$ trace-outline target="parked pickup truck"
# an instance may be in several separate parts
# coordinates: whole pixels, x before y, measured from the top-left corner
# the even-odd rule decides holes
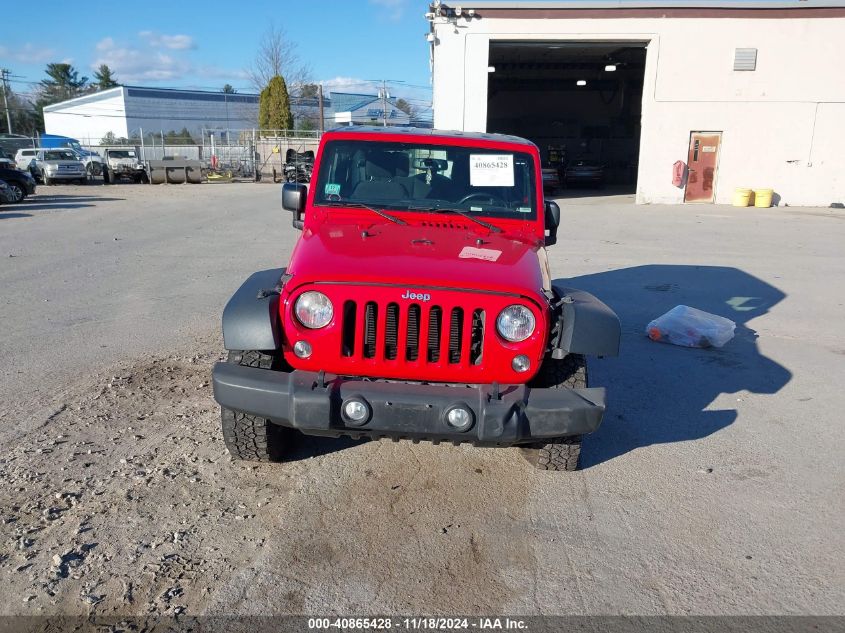
[[[281,202],[301,232],[287,267],[253,273],[230,299],[222,315],[223,338],[229,359],[213,367],[213,394],[221,407],[223,436],[229,452],[238,459],[281,461],[299,434],[418,440],[520,448],[537,469],[576,470],[583,436],[599,428],[605,408],[605,389],[590,386],[586,357],[617,355],[621,328],[615,313],[595,297],[552,279],[545,248],[555,243],[561,213],[555,202],[544,202],[539,149],[527,140],[508,136],[377,127],[338,129],[322,136],[311,185],[284,183]]]
[[[148,182],[148,177],[145,166],[137,157],[135,149],[107,149],[104,153],[104,158],[106,162],[104,173],[104,181],[106,184],[115,182],[121,178],[127,178],[137,183]]]

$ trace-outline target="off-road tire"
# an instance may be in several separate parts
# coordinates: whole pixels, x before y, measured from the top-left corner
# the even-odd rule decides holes
[[[582,439],[580,435],[553,439],[546,442],[532,444],[520,447],[522,453],[529,463],[539,470],[560,471],[574,471],[578,468]],[[563,389],[587,388],[588,378],[586,360],[583,355],[571,354],[560,360],[547,358],[537,375],[529,384],[529,387]]]
[[[240,460],[266,462],[281,462],[293,438],[293,430],[277,425],[266,419],[221,407],[221,419],[224,442],[232,457]],[[278,357],[255,351],[229,351],[227,362],[238,365],[266,369],[278,369],[279,361]]]

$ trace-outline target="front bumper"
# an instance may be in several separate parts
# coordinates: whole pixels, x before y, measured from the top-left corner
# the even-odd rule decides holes
[[[509,446],[540,441],[545,439],[590,433],[599,427],[605,408],[605,389],[533,389],[523,385],[502,385],[497,389],[490,385],[460,385],[428,384],[349,378],[297,370],[287,373],[217,362],[213,371],[213,388],[215,400],[225,408],[269,419],[280,425],[294,428],[311,435],[337,436],[345,435],[460,443],[466,442],[484,446]],[[372,413],[363,425],[347,423],[341,415],[342,404],[352,397],[366,401]],[[458,403],[472,410],[474,422],[468,429],[460,431],[448,425],[445,419],[446,411]]]
[[[87,172],[83,171],[77,172],[46,172],[46,177],[52,180],[75,180],[87,177]]]

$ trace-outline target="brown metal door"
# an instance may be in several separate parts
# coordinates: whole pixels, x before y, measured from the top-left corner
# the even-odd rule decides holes
[[[688,159],[689,171],[685,191],[684,202],[693,202],[712,203],[714,199],[714,188],[718,164],[718,158],[721,136],[721,132],[691,132]]]

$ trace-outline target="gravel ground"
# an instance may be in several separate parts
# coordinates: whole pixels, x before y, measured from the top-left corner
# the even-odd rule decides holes
[[[841,411],[845,401],[838,379],[845,375],[845,338],[842,334],[845,213],[826,209],[736,209],[710,206],[634,207],[624,195],[602,200],[565,199],[560,241],[549,253],[555,273],[602,297],[622,316],[624,333],[622,357],[591,362],[593,380],[610,388],[610,407],[603,427],[585,441],[579,473],[533,472],[516,451],[307,438],[289,464],[259,465],[231,461],[224,448],[209,383],[211,365],[222,355],[219,316],[229,295],[251,271],[284,264],[296,237],[273,185],[234,184],[192,186],[42,186],[37,197],[20,205],[0,207],[0,358],[0,578],[3,614],[491,614],[842,614],[845,601]],[[647,321],[681,302],[737,320],[737,337],[722,350],[690,350],[652,343],[642,335]]]

